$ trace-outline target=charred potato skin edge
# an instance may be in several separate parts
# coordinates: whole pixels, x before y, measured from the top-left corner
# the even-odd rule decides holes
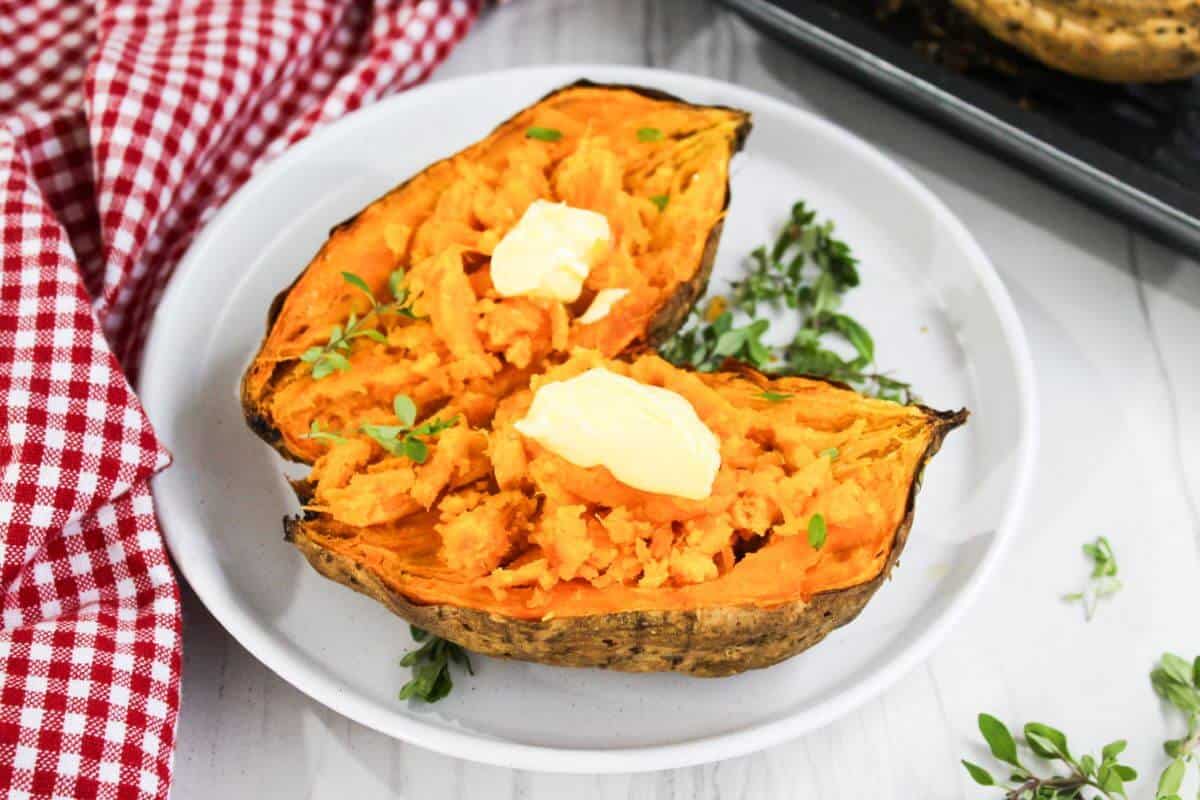
[[[966,422],[968,411],[940,412],[919,405],[936,427],[910,484],[905,513],[892,540],[892,547],[881,573],[863,584],[815,594],[808,602],[798,601],[767,607],[744,605],[681,611],[632,611],[590,616],[524,620],[457,606],[416,604],[390,587],[363,565],[346,556],[326,550],[308,535],[307,526],[320,524],[318,520],[296,517],[284,519],[285,539],[293,544],[321,575],[374,599],[412,624],[479,654],[559,666],[594,667],[631,672],[677,672],[699,677],[720,677],[773,665],[815,645],[835,629],[854,620],[896,566],[909,536],[923,470],[949,432]],[[310,487],[300,482],[294,486],[302,502]]]
[[[713,267],[726,212],[731,200],[731,192],[727,181],[722,215],[710,229],[698,269],[691,279],[682,283],[671,296],[666,299],[649,324],[643,338],[645,345],[656,346],[667,340],[683,325],[696,301],[705,294]],[[244,417],[248,427],[287,460],[308,463],[286,447],[282,434],[263,407],[263,400],[272,394],[274,387],[295,359],[276,363],[259,397],[252,396],[246,379],[251,372],[248,368],[240,385],[240,394]],[[752,127],[751,117],[748,112],[721,105],[696,105],[658,89],[625,84],[604,84],[582,79],[550,92],[531,105],[543,102],[561,93],[578,88],[590,88],[631,91],[653,99],[679,103],[693,107],[726,110],[737,114],[742,118],[731,146],[731,156],[741,150]],[[288,287],[275,296],[268,310],[264,342],[282,309],[288,295],[319,256],[325,244]],[[396,186],[370,204],[404,189],[413,179],[439,163],[432,164]],[[357,223],[359,213],[330,228],[330,238]],[[493,133],[509,124],[527,109],[523,108],[493,129]]]

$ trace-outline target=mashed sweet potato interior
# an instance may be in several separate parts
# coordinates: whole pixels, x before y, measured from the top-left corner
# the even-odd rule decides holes
[[[307,461],[320,454],[322,446],[305,437],[314,418],[333,429],[348,429],[386,417],[394,394],[408,393],[426,413],[452,399],[474,426],[487,425],[500,397],[523,385],[547,357],[581,345],[613,356],[644,335],[656,316],[704,265],[710,234],[721,221],[727,199],[728,164],[746,127],[746,115],[729,109],[694,106],[625,89],[579,86],[560,91],[513,117],[480,142],[431,167],[377,201],[335,231],[286,298],[245,380],[244,394],[281,435],[288,453]],[[537,198],[604,213],[612,231],[613,247],[592,269],[579,300],[569,305],[548,299],[497,296],[489,275],[489,258],[494,246]],[[396,268],[404,268],[419,320],[391,314],[373,324],[387,340],[356,339],[348,356],[352,369],[313,381],[311,366],[297,359],[307,348],[326,344],[333,326],[343,324],[351,312],[366,313],[369,302],[342,278],[349,271],[362,278],[380,301],[388,300],[388,279]],[[606,287],[630,290],[607,317],[588,325],[577,320],[598,291]],[[554,132],[531,138],[530,129]]]
[[[313,467],[307,511],[324,522],[308,530],[321,546],[367,566],[394,589],[417,602],[451,604],[529,618],[650,609],[677,609],[749,603],[771,605],[869,581],[881,572],[908,511],[914,473],[948,421],[925,409],[871,399],[815,379],[783,378],[770,381],[751,371],[702,374],[683,371],[650,354],[626,364],[594,350],[576,349],[565,363],[551,368],[499,402],[490,430],[460,424],[433,438],[425,464],[389,455],[366,437],[329,446]],[[596,365],[681,394],[719,439],[722,462],[711,497],[698,501],[642,492],[620,483],[603,467],[579,468],[519,434],[511,425],[525,414],[537,386],[576,375]],[[815,514],[824,519],[828,538],[819,550],[810,544],[807,527]],[[789,397],[772,401],[762,395],[766,389]],[[450,405],[437,415],[463,413]]]

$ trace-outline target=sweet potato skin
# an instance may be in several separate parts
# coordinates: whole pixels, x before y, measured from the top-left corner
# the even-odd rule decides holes
[[[353,559],[324,549],[308,533],[309,527],[322,525],[319,519],[288,518],[284,520],[285,539],[293,544],[320,574],[380,602],[408,622],[479,654],[562,666],[593,667],[632,672],[672,671],[699,677],[719,677],[773,665],[813,646],[835,629],[854,620],[896,566],[907,541],[924,466],[938,450],[946,434],[966,421],[967,411],[939,412],[923,408],[930,416],[935,431],[910,484],[905,513],[895,533],[891,550],[883,568],[873,579],[851,587],[816,594],[807,602],[797,601],[769,607],[733,606],[681,611],[634,611],[533,621],[516,619],[478,610],[447,605],[417,605],[385,584],[377,575]]]
[[[995,37],[1015,47],[1051,67],[1089,79],[1115,83],[1161,82],[1188,78],[1200,72],[1200,6],[1190,0],[1137,0],[1074,0],[953,0],[954,4]]]
[[[241,405],[247,426],[285,459],[302,463],[306,461],[287,447],[282,434],[266,409],[266,402],[279,382],[294,365],[295,360],[262,365],[257,357],[244,376],[240,388]],[[641,343],[654,348],[670,337],[682,326],[694,304],[707,290],[723,226],[723,216],[710,228],[701,260],[692,278],[682,283],[663,303],[650,322]],[[349,234],[359,220],[359,213],[332,227],[329,238],[305,269],[290,284],[273,299],[267,314],[264,342],[279,316],[289,294],[308,270],[319,261],[323,253],[336,236]],[[657,89],[625,84],[601,84],[586,80],[580,80],[549,93],[536,102],[542,103],[560,93],[583,87],[630,91],[650,98],[691,105],[682,99]],[[752,127],[748,113],[721,106],[706,106],[734,111],[743,117],[732,144],[732,153],[740,151]],[[415,179],[443,162],[437,162],[390,190],[371,204],[403,190]],[[502,129],[522,113],[523,109],[497,126],[495,130]],[[731,197],[727,184],[722,211],[727,211]]]

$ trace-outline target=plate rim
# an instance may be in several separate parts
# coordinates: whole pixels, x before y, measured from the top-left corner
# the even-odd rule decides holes
[[[974,604],[1017,534],[1034,478],[1040,422],[1032,357],[1023,327],[1010,295],[987,255],[963,223],[937,195],[907,169],[865,139],[818,114],[759,91],[714,78],[650,67],[584,63],[494,70],[428,84],[384,98],[323,127],[278,155],[242,185],[204,226],[178,264],[162,294],[147,335],[137,390],[152,423],[162,403],[153,367],[172,356],[165,343],[163,310],[178,302],[184,279],[198,268],[200,254],[228,219],[239,214],[252,188],[286,170],[327,137],[350,126],[372,124],[372,118],[425,95],[457,92],[465,85],[482,80],[572,82],[583,75],[593,80],[621,83],[669,82],[673,91],[728,95],[728,104],[739,104],[737,97],[824,130],[919,197],[969,257],[966,261],[996,312],[1017,380],[1019,438],[1016,452],[1014,481],[992,540],[975,571],[965,580],[958,597],[896,656],[853,685],[802,713],[715,734],[663,744],[621,748],[549,746],[526,744],[454,727],[428,723],[419,715],[381,709],[377,703],[348,689],[323,669],[298,656],[278,634],[258,624],[218,579],[221,573],[191,559],[197,548],[183,531],[173,530],[154,478],[150,481],[159,523],[176,569],[221,626],[261,663],[307,696],[352,720],[402,741],[450,756],[503,767],[558,773],[594,773],[638,772],[691,766],[745,755],[793,739],[824,726],[873,699],[925,660]]]

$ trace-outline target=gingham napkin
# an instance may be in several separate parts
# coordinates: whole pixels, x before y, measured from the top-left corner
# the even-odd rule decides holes
[[[166,797],[169,788],[180,682],[181,628],[177,590],[156,522],[147,479],[169,463],[126,378],[135,366],[154,306],[177,261],[202,223],[255,168],[320,125],[383,95],[421,82],[465,33],[477,14],[479,0],[252,0],[242,3],[129,0],[0,0],[0,598],[0,787],[9,797],[118,798]]]

